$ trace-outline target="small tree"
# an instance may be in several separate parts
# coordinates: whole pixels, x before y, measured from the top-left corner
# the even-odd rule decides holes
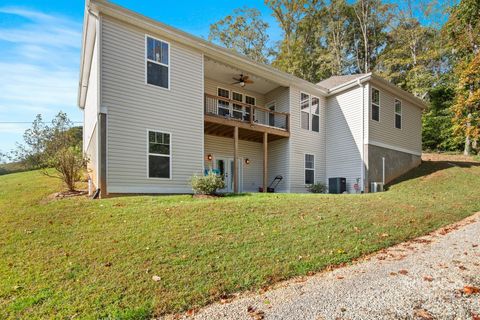
[[[75,190],[75,184],[81,177],[82,171],[88,161],[82,153],[82,139],[81,128],[73,126],[66,113],[60,111],[48,126],[38,114],[31,127],[24,132],[24,144],[17,144],[17,149],[11,152],[10,157],[13,161],[21,162],[25,165],[27,169],[43,169],[43,173],[48,176],[59,178],[63,181],[70,191]],[[54,168],[57,174],[52,174],[47,168]]]
[[[88,160],[84,156],[79,146],[66,146],[56,151],[56,153],[50,156],[47,163],[49,167],[54,168],[58,175],[52,175],[46,170],[43,172],[48,176],[60,178],[64,182],[67,187],[69,191],[75,191],[75,186],[76,182],[80,180],[82,176],[83,171],[87,164]]]
[[[217,190],[225,188],[225,183],[222,177],[218,175],[213,172],[209,172],[208,175],[202,176],[196,176],[196,175],[191,178],[191,184],[193,191],[197,194],[204,194],[211,195],[215,194]]]

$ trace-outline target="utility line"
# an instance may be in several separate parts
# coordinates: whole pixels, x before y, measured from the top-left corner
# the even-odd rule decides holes
[[[16,122],[0,121],[0,124],[31,124],[34,122]],[[72,123],[83,123],[83,121],[72,121]],[[50,124],[52,122],[39,122],[44,124],[46,123]]]

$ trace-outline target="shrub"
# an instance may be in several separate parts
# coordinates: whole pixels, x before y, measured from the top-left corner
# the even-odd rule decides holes
[[[191,184],[193,191],[197,194],[206,194],[210,195],[214,194],[219,189],[225,188],[225,183],[220,175],[218,175],[213,172],[209,172],[208,175],[202,176],[196,176],[196,175],[191,178]]]
[[[314,184],[313,184],[310,186],[309,186],[308,190],[313,193],[326,193],[327,190],[326,185],[323,184],[319,182],[318,182]]]
[[[64,182],[67,187],[69,191],[75,191],[75,186],[76,182],[81,180],[82,174],[86,165],[88,161],[83,154],[79,146],[74,147],[65,147],[59,150],[53,155],[48,159],[48,166],[55,169],[57,173],[56,175],[50,175],[47,169],[44,174],[51,176],[59,178]]]

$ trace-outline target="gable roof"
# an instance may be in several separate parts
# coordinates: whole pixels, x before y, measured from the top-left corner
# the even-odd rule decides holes
[[[331,76],[331,77],[321,81],[316,84],[329,90],[340,85],[348,82],[362,77],[366,75],[364,74],[354,74],[352,75]]]
[[[421,109],[426,109],[426,103],[421,99],[395,85],[389,81],[373,73],[367,73],[365,74],[361,74],[338,76],[331,77],[322,81],[317,84],[322,86],[328,89],[328,96],[332,96],[363,83],[369,82],[375,87],[392,92],[400,98],[405,99],[415,106]]]

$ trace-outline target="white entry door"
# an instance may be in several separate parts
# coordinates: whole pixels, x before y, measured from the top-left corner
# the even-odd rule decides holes
[[[225,193],[230,193],[234,191],[233,181],[234,163],[233,158],[218,158],[215,162],[215,167],[223,178],[225,183],[225,188],[218,191],[220,192]],[[239,179],[239,192],[242,192],[242,186],[243,182],[242,175],[243,172],[241,164],[243,162],[239,159],[238,173]]]

